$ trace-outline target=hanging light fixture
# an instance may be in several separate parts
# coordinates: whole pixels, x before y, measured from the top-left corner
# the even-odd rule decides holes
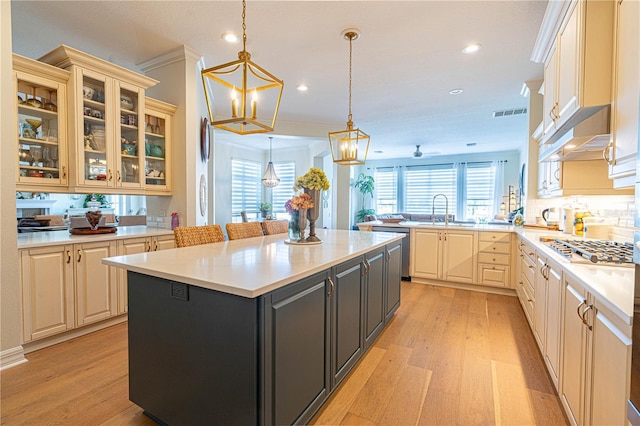
[[[272,188],[278,186],[280,183],[280,179],[277,175],[272,161],[272,137],[269,137],[270,143],[269,158],[269,162],[265,172],[262,178],[262,184],[266,187]]]
[[[349,110],[347,124],[347,129],[335,132],[329,132],[329,139],[333,160],[336,163],[343,165],[356,165],[365,163],[369,146],[370,136],[359,129],[353,129],[351,102],[352,98],[352,43],[360,37],[357,29],[348,29],[343,32],[344,38],[349,41]]]
[[[233,132],[241,135],[273,131],[282,94],[284,83],[263,68],[251,61],[251,55],[246,50],[246,1],[242,0],[242,16],[243,50],[238,53],[238,60],[205,69],[201,72],[210,121],[212,126]]]

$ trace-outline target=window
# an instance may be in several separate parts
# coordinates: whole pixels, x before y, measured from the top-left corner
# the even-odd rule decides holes
[[[448,210],[449,214],[455,214],[456,210],[456,205],[457,171],[453,164],[447,164],[443,165],[423,166],[410,166],[406,168],[405,175],[405,196],[404,211],[408,213],[412,213],[431,214],[434,210],[436,214],[445,214],[445,209],[448,199]],[[438,194],[443,194],[448,198],[438,197],[435,201],[435,209],[433,209],[434,196]]]
[[[239,159],[232,159],[232,216],[240,216],[241,211],[246,211],[248,214],[253,213],[258,213],[260,203],[262,198],[261,193],[261,163],[252,161]]]
[[[495,167],[490,163],[477,163],[473,164],[467,164],[466,169],[465,190],[463,195],[465,196],[464,204],[466,208],[464,212],[464,219],[469,220],[480,217],[490,218],[494,215]]]
[[[377,214],[394,213],[398,212],[397,194],[398,178],[398,172],[396,168],[377,168],[374,173],[375,187],[375,210]]]
[[[272,189],[272,205],[273,213],[283,213],[279,215],[284,217],[286,212],[284,206],[285,202],[293,196],[293,189],[295,177],[295,162],[279,162],[274,164],[277,176],[280,178],[280,184]]]

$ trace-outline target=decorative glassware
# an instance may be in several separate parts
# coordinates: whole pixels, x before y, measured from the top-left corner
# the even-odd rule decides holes
[[[296,242],[300,240],[301,236],[299,221],[299,211],[295,211],[291,214],[288,226],[288,234],[290,242]]]
[[[308,209],[300,209],[298,212],[299,215],[298,220],[299,227],[300,231],[300,242],[304,242],[302,241],[305,240],[304,234],[305,236],[305,231],[307,224],[307,217]]]

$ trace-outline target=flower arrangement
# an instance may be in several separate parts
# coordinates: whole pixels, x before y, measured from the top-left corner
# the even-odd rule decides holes
[[[304,175],[296,178],[294,187],[294,191],[297,191],[301,189],[324,190],[328,190],[330,186],[329,182],[326,175],[322,169],[313,167]]]
[[[305,193],[301,193],[303,194],[293,196],[293,197],[285,202],[285,208],[287,212],[291,214],[295,213],[301,209],[309,209],[314,207],[314,204],[309,195]]]

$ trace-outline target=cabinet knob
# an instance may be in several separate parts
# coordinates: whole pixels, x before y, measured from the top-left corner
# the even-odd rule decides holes
[[[67,175],[66,168],[66,166],[63,166],[62,169],[62,178],[65,179],[66,179]]]

